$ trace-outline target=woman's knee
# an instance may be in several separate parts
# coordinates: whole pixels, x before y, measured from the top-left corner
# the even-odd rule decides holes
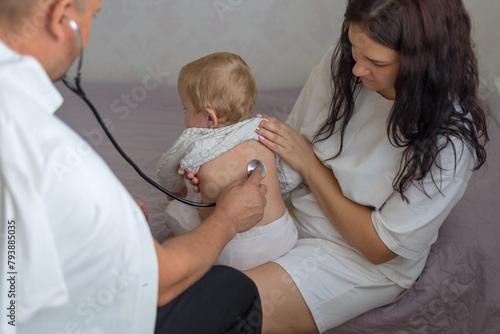
[[[257,268],[244,272],[256,283],[260,293],[263,316],[263,333],[308,333],[317,331],[316,325],[309,309],[298,288],[293,280],[283,268],[278,263],[269,263]]]

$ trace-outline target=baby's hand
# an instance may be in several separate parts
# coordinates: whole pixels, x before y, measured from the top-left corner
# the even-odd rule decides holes
[[[187,191],[187,186],[184,186],[179,192],[175,193],[174,194],[180,197],[185,198],[186,198],[188,190]],[[167,194],[167,199],[168,201],[172,201],[175,199]]]
[[[183,177],[187,180],[189,180],[191,185],[193,185],[193,189],[195,193],[199,193],[199,189],[198,185],[199,181],[195,174],[192,172],[187,172],[179,167],[178,169],[178,173],[185,176]],[[186,196],[187,194],[187,188],[186,190]]]

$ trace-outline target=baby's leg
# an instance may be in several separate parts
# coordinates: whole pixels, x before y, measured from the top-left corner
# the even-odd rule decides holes
[[[265,225],[255,227],[246,232],[238,233],[224,248],[215,263],[233,267],[240,270],[247,270],[261,265],[274,260],[282,256],[292,249],[297,240],[297,231],[292,219],[287,210],[283,216],[275,221]]]
[[[184,204],[178,201],[171,201],[168,205],[165,211],[165,223],[172,233],[176,236],[184,234],[192,230],[198,226],[203,222],[200,217],[198,208]]]

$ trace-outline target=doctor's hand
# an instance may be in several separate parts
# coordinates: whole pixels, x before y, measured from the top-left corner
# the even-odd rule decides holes
[[[267,203],[266,199],[267,187],[261,183],[261,174],[259,169],[258,173],[252,173],[248,179],[236,181],[227,186],[219,196],[216,203],[214,214],[221,214],[225,221],[232,225],[235,233],[240,233],[248,230],[254,226],[264,218],[264,210]]]
[[[257,115],[257,117],[262,117],[268,120],[260,122],[259,127],[256,131],[260,136],[259,141],[271,150],[276,153],[294,169],[304,176],[308,169],[316,163],[322,164],[321,163],[310,144],[296,131],[284,123],[275,118],[264,115]]]
[[[146,219],[147,222],[148,220],[148,211],[144,201],[143,201],[139,199],[134,199],[137,205],[139,206],[143,213]]]

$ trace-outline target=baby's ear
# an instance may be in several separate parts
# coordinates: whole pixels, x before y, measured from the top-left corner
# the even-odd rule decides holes
[[[218,119],[216,113],[213,109],[209,108],[206,108],[205,110],[207,117],[207,124],[208,128],[216,128],[218,124]]]

